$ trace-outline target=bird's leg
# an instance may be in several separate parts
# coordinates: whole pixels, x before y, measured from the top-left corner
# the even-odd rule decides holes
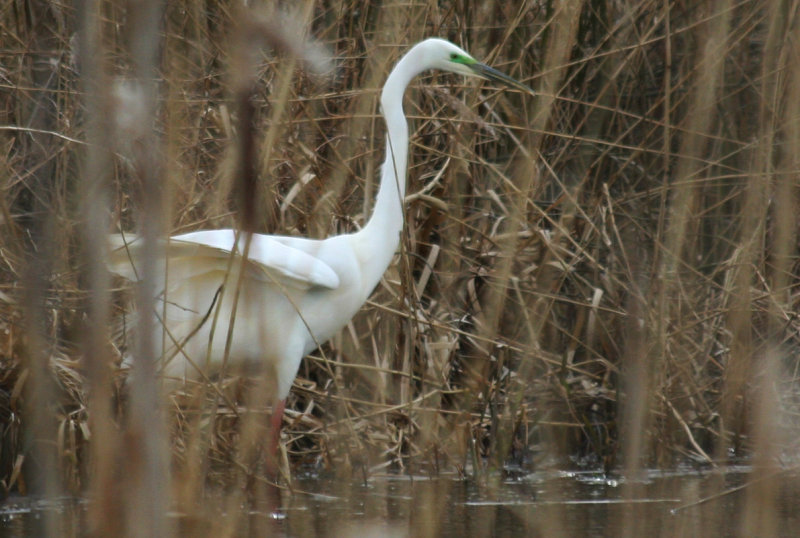
[[[266,470],[269,478],[273,480],[277,480],[279,467],[278,460],[280,432],[285,406],[285,399],[278,401],[274,404],[267,438],[266,453]]]

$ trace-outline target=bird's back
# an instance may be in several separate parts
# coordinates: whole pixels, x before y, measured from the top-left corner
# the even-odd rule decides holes
[[[165,375],[177,377],[196,377],[201,370],[206,373],[216,370],[225,362],[232,367],[243,365],[266,369],[268,376],[274,379],[280,394],[287,393],[303,356],[331,337],[347,323],[363,303],[371,289],[365,290],[360,278],[359,266],[349,242],[349,236],[338,236],[323,240],[255,235],[252,245],[256,247],[247,263],[243,265],[239,250],[233,256],[225,249],[227,240],[217,230],[216,235],[179,236],[162,245],[157,270],[159,280],[156,313],[160,321],[155,337],[164,358]],[[130,280],[136,280],[141,276],[142,245],[134,238],[124,241],[118,235],[112,239],[112,252],[108,263],[111,271]],[[275,259],[275,253],[290,253],[290,258]],[[226,350],[231,322],[233,326],[230,348]]]

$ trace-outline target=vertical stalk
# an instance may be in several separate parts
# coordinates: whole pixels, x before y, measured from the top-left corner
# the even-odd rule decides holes
[[[157,261],[163,254],[159,241],[163,231],[162,186],[165,180],[162,173],[158,139],[153,128],[156,110],[156,78],[163,4],[158,0],[142,0],[129,11],[131,34],[130,46],[141,101],[140,130],[142,136],[134,164],[141,183],[141,234],[143,241],[143,254],[141,262],[141,281],[137,287],[137,300],[139,315],[133,372],[130,379],[131,399],[130,419],[127,432],[127,474],[128,512],[126,521],[128,534],[132,536],[165,536],[167,528],[165,513],[169,500],[169,452],[156,367],[159,356],[155,340],[158,329],[156,317],[156,284],[159,279]]]

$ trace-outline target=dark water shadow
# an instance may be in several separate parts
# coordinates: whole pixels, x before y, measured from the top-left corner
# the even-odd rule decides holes
[[[244,530],[271,529],[267,534],[281,536],[328,536],[365,538],[369,536],[433,536],[452,537],[475,536],[575,536],[598,537],[637,536],[741,536],[749,487],[762,478],[747,467],[733,467],[723,470],[703,470],[647,471],[634,482],[590,472],[557,472],[535,473],[514,479],[478,481],[447,477],[375,476],[364,482],[309,475],[296,477],[292,493],[283,493],[280,513],[254,506],[240,512]],[[59,536],[82,536],[87,504],[84,500],[15,498],[0,504],[0,536],[19,537],[42,536],[44,519]],[[800,526],[800,475],[796,469],[777,472],[771,479],[775,480],[774,528],[778,536],[792,536]],[[179,514],[171,514],[179,535],[188,528]],[[221,516],[212,508],[223,504],[209,500],[208,521]],[[202,522],[192,521],[193,532],[203,528]]]

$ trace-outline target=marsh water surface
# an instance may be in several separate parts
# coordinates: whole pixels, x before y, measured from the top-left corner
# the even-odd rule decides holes
[[[800,476],[796,469],[777,472],[769,476],[759,476],[747,467],[735,467],[724,470],[649,471],[633,482],[592,472],[559,472],[535,473],[494,482],[465,479],[386,475],[348,483],[314,475],[295,477],[292,494],[283,494],[278,513],[251,507],[240,512],[249,521],[243,526],[254,534],[257,529],[276,536],[446,536],[575,536],[598,537],[637,536],[741,536],[748,506],[752,507],[754,487],[766,480],[772,480],[776,497],[771,519],[777,536],[792,536],[800,526]],[[0,506],[0,536],[30,537],[40,535],[45,519],[60,536],[80,536],[87,505],[86,501],[67,499],[48,501],[26,498],[11,498]],[[186,530],[181,514],[171,514],[181,529]]]

